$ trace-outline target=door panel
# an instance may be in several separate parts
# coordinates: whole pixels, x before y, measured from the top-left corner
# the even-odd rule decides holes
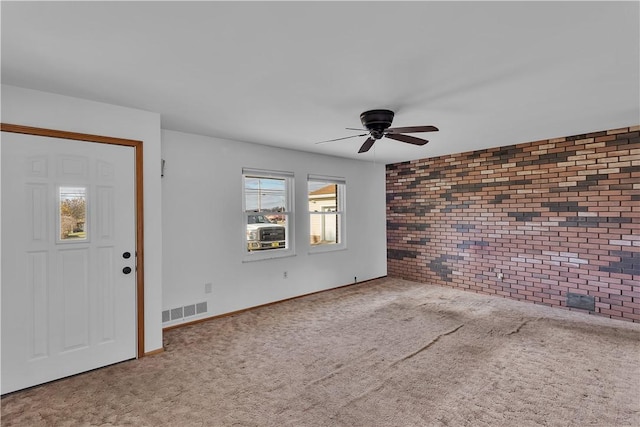
[[[2,132],[2,373],[2,394],[136,357],[136,292],[135,255],[125,260],[121,253],[128,252],[135,254],[136,229],[135,206],[135,148],[128,146],[83,142],[58,138]],[[131,274],[123,274],[123,267],[131,267]]]
[[[89,332],[88,327],[90,323],[88,308],[89,280],[88,267],[89,259],[88,248],[81,249],[67,249],[58,251],[58,283],[60,284],[63,297],[61,311],[63,318],[63,345],[62,350],[66,351],[89,346]]]
[[[27,308],[28,312],[29,337],[30,351],[28,357],[31,360],[48,356],[49,341],[48,330],[48,318],[49,294],[47,286],[48,264],[48,253],[44,251],[32,252],[27,254],[27,278],[28,296],[30,303]]]

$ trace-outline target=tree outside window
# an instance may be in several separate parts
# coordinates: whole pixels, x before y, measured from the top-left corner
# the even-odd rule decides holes
[[[86,215],[87,211],[86,202],[86,188],[82,187],[60,187],[59,193],[60,237],[61,240],[68,240],[72,239],[79,240],[84,240],[87,238],[86,227]]]

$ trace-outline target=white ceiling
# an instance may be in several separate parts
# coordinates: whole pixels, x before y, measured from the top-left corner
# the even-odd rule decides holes
[[[242,2],[19,2],[1,1],[2,83],[161,113],[162,128],[224,138],[385,163],[410,160],[638,124],[640,120],[640,2],[434,2],[430,1],[394,2]],[[394,126],[436,125],[441,132],[413,135],[431,140],[423,148],[387,139],[377,141],[370,153],[356,154],[365,137],[321,144],[315,142],[357,134],[346,127],[361,127],[358,114],[374,107],[395,110]]]

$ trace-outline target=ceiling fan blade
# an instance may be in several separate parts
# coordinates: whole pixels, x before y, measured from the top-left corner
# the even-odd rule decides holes
[[[371,137],[369,137],[361,147],[358,153],[363,153],[369,151],[369,150],[373,145],[375,141],[375,139]]]
[[[437,127],[428,125],[430,126],[422,126],[402,127],[390,128],[385,131],[385,133],[392,134],[404,133],[408,133],[431,132],[440,130]]]
[[[387,134],[386,137],[403,142],[404,142],[416,145],[424,145],[429,142],[426,140],[407,135],[399,134]]]
[[[314,144],[319,144],[336,141],[352,138],[356,137],[360,137],[368,135],[368,133],[363,134],[350,136],[334,139],[323,141],[317,142]]]

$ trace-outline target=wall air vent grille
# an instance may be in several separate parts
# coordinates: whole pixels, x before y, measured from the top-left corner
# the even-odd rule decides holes
[[[199,314],[207,313],[207,302],[199,302],[201,303],[192,304],[162,311],[162,323],[165,323],[185,318]]]
[[[206,313],[207,311],[207,302],[202,302],[197,304],[196,305],[196,310],[197,314]]]
[[[187,317],[195,315],[195,304],[190,304],[192,305],[184,306],[184,317]]]
[[[183,307],[181,307],[177,308],[171,309],[171,320],[175,320],[183,317]]]
[[[591,311],[595,311],[595,297],[580,294],[572,293],[567,293],[567,297],[566,302],[567,307],[577,308]]]

